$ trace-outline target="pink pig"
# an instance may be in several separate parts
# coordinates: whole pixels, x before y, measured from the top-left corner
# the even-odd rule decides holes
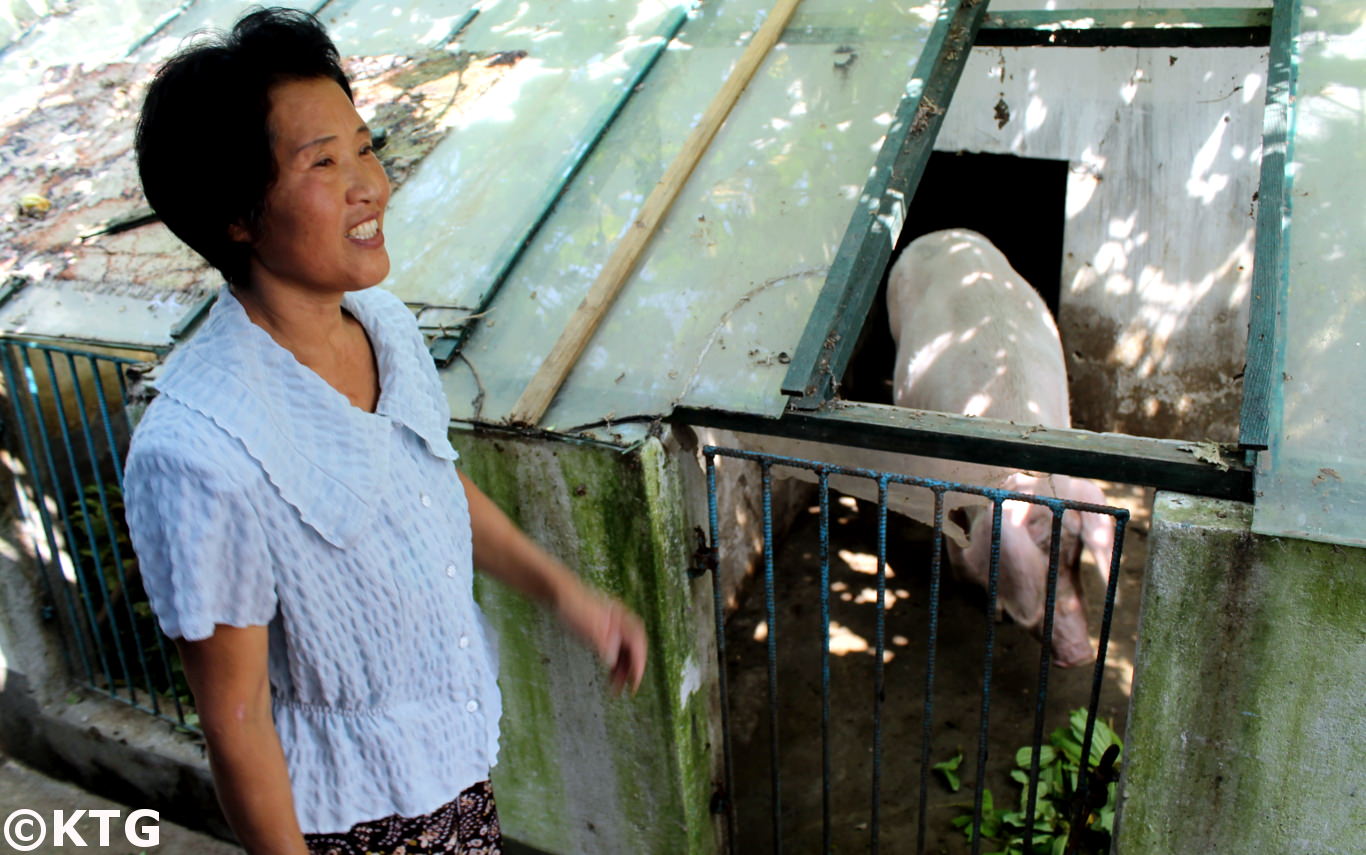
[[[923,235],[906,247],[888,275],[887,306],[897,353],[894,381],[895,404],[910,408],[970,415],[1049,427],[1071,427],[1064,356],[1056,326],[1042,299],[989,240],[974,231],[955,229]],[[1003,504],[998,603],[1014,620],[1038,636],[1042,636],[1052,513],[1046,506],[1010,500]],[[1060,667],[1079,665],[1094,660],[1080,588],[1079,564],[1081,542],[1090,552],[1104,580],[1109,576],[1114,522],[1106,515],[1066,512],[1053,626],[1053,657]],[[965,463],[931,461],[913,474],[1097,504],[1106,502],[1100,488],[1091,481],[1067,476],[1038,476],[980,466],[981,481],[965,476]],[[947,513],[969,534],[967,547],[946,538],[951,563],[963,575],[986,587],[990,568],[991,503],[963,494],[946,494]]]

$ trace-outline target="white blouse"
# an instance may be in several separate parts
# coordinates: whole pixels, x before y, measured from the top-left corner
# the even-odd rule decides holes
[[[126,513],[146,592],[166,635],[196,641],[211,636],[216,624],[269,626],[269,666],[274,718],[287,762],[298,818],[304,833],[343,832],[359,821],[430,813],[488,775],[497,755],[499,713],[496,638],[472,596],[472,549],[468,507],[447,436],[449,408],[414,318],[398,298],[377,288],[345,294],[342,305],[364,326],[374,349],[382,388],[375,414],[363,412],[254,324],[226,286],[201,329],[172,355],[155,385],[160,393],[137,426],[124,476]]]

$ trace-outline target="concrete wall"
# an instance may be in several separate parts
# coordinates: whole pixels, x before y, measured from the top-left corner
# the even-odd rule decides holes
[[[1166,855],[1173,852],[1331,855],[1361,852],[1366,824],[1366,550],[1252,535],[1249,505],[1159,493],[1153,512],[1129,725],[1116,852],[1125,855]]]
[[[502,738],[494,780],[505,835],[552,853],[700,853],[716,851],[718,826],[709,809],[715,779],[712,745],[718,745],[711,579],[689,577],[696,525],[706,525],[695,501],[699,476],[694,456],[665,435],[626,452],[610,448],[456,432],[453,437],[464,471],[535,540],[564,560],[594,586],[618,596],[641,615],[649,632],[650,658],[642,687],[634,698],[611,699],[604,670],[588,651],[564,633],[554,617],[486,578],[479,581],[478,597],[501,637]]]
[[[1246,332],[1266,62],[1266,49],[976,48],[950,106],[935,148],[1069,161],[1059,323],[1073,391],[1072,415],[1078,427],[1153,436],[1229,441],[1236,437]],[[988,199],[1013,192],[1010,187],[971,187],[963,191]],[[1007,8],[1040,4],[992,3]],[[1136,5],[1093,2],[1076,6]]]

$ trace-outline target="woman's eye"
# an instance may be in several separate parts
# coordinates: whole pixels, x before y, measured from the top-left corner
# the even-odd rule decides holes
[[[324,157],[315,162],[314,166],[328,166],[333,164],[334,160],[330,157]]]
[[[375,153],[375,147],[373,143],[363,145],[359,153],[363,156]]]

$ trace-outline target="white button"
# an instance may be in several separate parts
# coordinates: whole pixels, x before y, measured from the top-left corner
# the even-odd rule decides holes
[[[451,564],[446,566],[445,571],[446,575],[451,578],[454,578],[456,574],[456,569],[455,565]]]
[[[475,700],[471,700],[467,702],[466,707],[467,711],[472,713],[477,711],[479,707],[479,702]]]
[[[470,642],[468,636],[460,636],[458,643],[459,648],[464,649],[469,647]]]
[[[431,507],[432,501],[431,497],[425,493],[421,493],[420,498],[421,504],[425,507]]]

